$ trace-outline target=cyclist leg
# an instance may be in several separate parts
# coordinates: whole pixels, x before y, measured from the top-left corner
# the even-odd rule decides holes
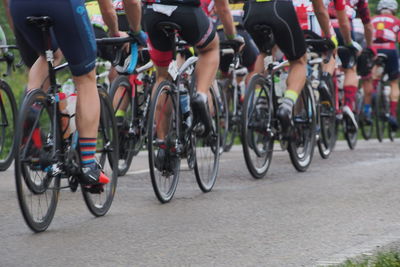
[[[393,130],[397,130],[399,126],[397,119],[397,109],[399,98],[399,69],[398,54],[396,49],[378,49],[378,52],[386,54],[388,58],[387,62],[385,66],[385,73],[387,73],[389,77],[389,84],[391,89],[390,94],[390,113],[389,122]]]
[[[293,107],[305,83],[306,75],[306,49],[303,32],[300,27],[295,10],[292,3],[288,1],[275,1],[267,2],[256,2],[252,1],[245,9],[245,13],[244,23],[245,27],[252,36],[259,48],[263,47],[265,41],[260,39],[260,37],[252,34],[253,27],[258,24],[265,24],[271,27],[276,43],[283,52],[290,63],[289,73],[287,80],[287,89],[285,93],[283,101],[277,112],[278,117],[281,121],[286,134],[292,123],[291,117]]]
[[[39,14],[50,16],[55,21],[53,31],[58,43],[53,42],[53,48],[57,48],[59,44],[69,64],[77,90],[78,99],[77,102],[77,126],[80,136],[80,146],[85,149],[81,149],[82,171],[81,182],[89,184],[100,182],[106,183],[110,180],[102,174],[94,159],[95,154],[100,108],[99,98],[97,90],[94,67],[95,69],[96,47],[93,31],[84,6],[84,1],[43,1],[30,4],[30,2],[16,0],[11,3],[12,13],[17,26],[35,50],[41,53],[45,50],[40,30],[33,26],[26,24],[25,19],[28,16],[34,14],[34,10],[37,10]]]

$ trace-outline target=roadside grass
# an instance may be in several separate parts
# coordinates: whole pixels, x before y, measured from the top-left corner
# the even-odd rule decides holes
[[[389,251],[387,252],[379,252],[378,254],[371,256],[366,256],[362,257],[359,259],[352,260],[348,260],[342,264],[341,264],[336,267],[400,267],[400,252],[394,251]]]

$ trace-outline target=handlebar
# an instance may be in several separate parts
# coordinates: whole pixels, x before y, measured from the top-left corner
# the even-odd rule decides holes
[[[0,62],[6,62],[7,66],[7,68],[6,73],[3,74],[3,78],[4,77],[10,76],[12,71],[14,68],[14,62],[15,58],[13,53],[6,51],[0,59]],[[0,45],[0,49],[17,49],[19,48],[15,45]]]

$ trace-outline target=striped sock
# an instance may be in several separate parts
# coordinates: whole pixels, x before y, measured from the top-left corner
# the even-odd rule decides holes
[[[95,162],[95,156],[96,148],[97,138],[81,138],[80,136],[79,141],[81,158],[81,162],[83,166],[86,166],[91,164]]]

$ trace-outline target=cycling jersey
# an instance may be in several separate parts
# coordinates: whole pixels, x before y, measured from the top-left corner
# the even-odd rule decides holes
[[[371,22],[374,28],[374,37],[373,41],[376,46],[387,49],[395,49],[396,47],[397,37],[400,32],[400,20],[392,15],[384,14],[382,15],[378,15],[373,17]]]
[[[359,17],[364,25],[370,22],[370,13],[368,5],[368,0],[346,0],[346,12],[350,20],[355,19],[353,18]],[[334,3],[330,3],[328,9],[329,14],[332,19],[333,26],[336,28],[338,25],[336,13],[336,10],[334,6]]]
[[[187,6],[200,6],[201,2],[200,0],[143,0],[141,1],[145,4],[159,4],[168,5]]]
[[[125,15],[125,11],[123,1],[121,0],[113,0],[113,4],[114,8],[116,11],[117,15]]]
[[[300,26],[303,30],[310,30],[316,33],[322,37],[322,31],[316,16],[313,5],[311,0],[293,0],[293,4],[295,8],[299,22]],[[340,11],[345,9],[346,5],[346,0],[325,0],[324,3],[327,8],[331,2],[334,8],[334,9]],[[331,31],[331,35],[334,35],[335,33],[330,22]]]
[[[92,1],[90,2],[86,2],[85,5],[90,20],[92,25],[95,27],[96,27],[103,29],[106,33],[108,30],[108,28],[105,23],[102,17],[101,10],[100,12],[100,7],[97,1]]]

